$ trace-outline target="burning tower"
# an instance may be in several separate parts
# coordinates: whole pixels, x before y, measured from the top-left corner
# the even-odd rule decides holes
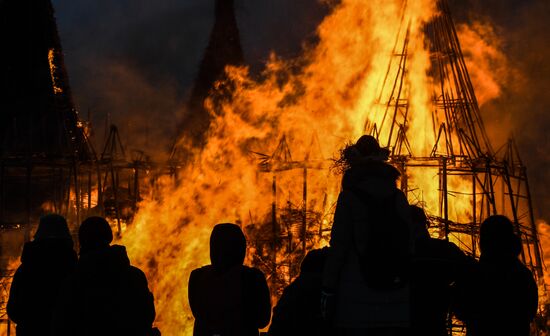
[[[389,65],[379,96],[384,112],[379,118],[369,119],[364,130],[377,137],[381,143],[392,150],[392,162],[402,170],[401,188],[408,196],[410,203],[419,202],[428,205],[433,215],[431,219],[436,226],[440,237],[453,241],[473,256],[480,254],[477,246],[480,223],[489,216],[495,214],[504,214],[510,217],[516,226],[516,233],[521,236],[524,246],[521,256],[522,260],[541,279],[543,263],[532,206],[526,169],[521,160],[513,139],[497,151],[493,149],[485,130],[475,93],[468,73],[455,27],[446,0],[440,0],[438,4],[438,13],[425,27],[425,43],[429,51],[430,66],[427,74],[432,80],[429,98],[431,119],[423,136],[409,137],[416,127],[411,121],[411,83],[408,72],[410,32],[408,23],[404,21],[395,45],[394,56]],[[430,175],[437,176],[438,199],[430,199],[420,192]],[[424,142],[424,146],[411,147],[411,141]]]
[[[520,258],[533,272],[540,284],[543,284],[543,260],[532,205],[527,172],[513,139],[495,150],[489,140],[452,17],[446,0],[439,0],[434,16],[421,30],[411,31],[412,24],[407,17],[407,1],[403,2],[400,26],[395,40],[384,42],[394,46],[391,58],[377,88],[374,108],[367,112],[363,131],[376,137],[382,145],[392,150],[390,160],[403,173],[399,184],[411,204],[420,204],[426,208],[432,225],[431,234],[452,241],[468,254],[475,257],[479,256],[479,228],[484,219],[493,214],[504,214],[512,220],[523,243],[523,249]],[[262,268],[274,277],[293,279],[294,275],[289,264],[298,264],[301,253],[294,255],[295,249],[304,252],[313,235],[322,238],[323,226],[307,219],[308,200],[305,195],[301,209],[297,214],[303,228],[294,237],[302,240],[303,248],[285,248],[280,242],[287,242],[289,233],[278,231],[280,217],[274,215],[269,224],[273,225],[274,248],[285,251],[286,256],[272,257],[272,262]],[[273,172],[301,168],[307,171],[307,163],[292,161],[287,142],[284,137],[275,152],[262,158],[259,170]],[[418,73],[418,61],[423,56],[426,62]],[[307,195],[307,175],[304,174],[303,194]],[[274,203],[272,213],[283,210]],[[275,195],[277,189],[275,176],[272,187]],[[425,50],[427,54],[419,56],[418,49]],[[285,269],[291,273],[281,276],[280,272]],[[460,326],[454,326],[455,331],[460,332]]]
[[[65,200],[69,197],[69,189],[74,183],[78,164],[85,162],[90,162],[93,158],[93,152],[88,142],[83,125],[79,120],[73,101],[65,68],[61,46],[51,2],[47,0],[34,1],[28,0],[20,1],[8,0],[0,3],[0,32],[5,49],[0,55],[0,62],[5,68],[0,80],[0,187],[0,223],[4,226],[30,223],[43,211],[68,212]]]
[[[187,104],[187,114],[182,124],[182,128],[188,132],[187,137],[189,137],[194,145],[201,145],[205,138],[204,134],[209,127],[210,117],[208,110],[204,106],[206,99],[213,96],[214,86],[217,81],[223,81],[225,78],[225,67],[231,65],[236,66],[244,64],[244,59],[237,22],[234,9],[234,0],[216,0],[215,5],[215,22],[211,32],[209,41],[200,64],[197,76]]]
[[[71,220],[78,220],[80,207],[85,195],[80,192],[81,184],[82,165],[87,165],[91,190],[91,164],[94,158],[93,150],[88,141],[84,125],[79,120],[73,101],[52,6],[50,0],[6,0],[0,2],[0,39],[4,48],[0,54],[0,63],[3,69],[0,79],[0,231],[1,235],[0,268],[0,322],[7,322],[9,335],[9,322],[5,317],[5,300],[12,270],[6,270],[8,258],[19,252],[20,243],[30,238],[32,225],[37,222],[39,216],[47,212],[56,212],[64,214]],[[91,199],[89,190],[86,198]]]

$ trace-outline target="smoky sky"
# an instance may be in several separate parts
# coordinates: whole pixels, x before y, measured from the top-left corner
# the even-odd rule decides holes
[[[164,0],[146,1],[124,0],[53,0],[74,96],[83,119],[87,119],[89,113],[95,129],[95,142],[99,147],[105,136],[106,123],[116,123],[128,146],[143,149],[155,158],[162,159],[169,149],[178,132],[175,128],[185,111],[182,107],[195,79],[203,51],[207,44],[213,23],[214,0]],[[314,0],[236,0],[236,14],[246,61],[254,72],[259,72],[272,51],[285,58],[291,58],[299,55],[303,44],[314,39],[316,27],[327,12],[327,7]]]
[[[149,155],[163,159],[178,131],[175,127],[182,116],[185,99],[190,90],[213,23],[214,0],[53,0],[73,92],[82,117],[86,120],[89,112],[95,129],[95,143],[99,147],[104,137],[104,126],[108,123],[115,123],[119,126],[123,140],[130,149],[144,149]],[[534,197],[536,215],[550,220],[550,152],[550,116],[548,112],[550,105],[550,51],[547,19],[550,15],[550,2],[546,0],[450,0],[451,9],[457,23],[474,21],[491,22],[501,42],[501,47],[510,64],[520,75],[522,85],[503,84],[501,96],[482,107],[483,118],[497,125],[500,120],[509,120],[512,126],[504,130],[515,137],[528,170]],[[236,14],[246,61],[254,72],[259,72],[272,50],[284,58],[292,58],[300,54],[304,44],[315,42],[315,29],[329,11],[325,1],[311,0],[236,0]]]
[[[482,107],[482,116],[489,121],[509,120],[512,129],[505,129],[517,142],[523,162],[527,166],[530,185],[533,195],[535,215],[546,220],[550,220],[550,144],[550,65],[548,61],[550,56],[550,39],[548,19],[550,12],[550,1],[544,0],[483,0],[469,0],[465,1],[453,0],[453,9],[457,15],[457,19],[466,22],[477,20],[486,20],[494,25],[497,34],[501,41],[501,47],[508,60],[509,71],[517,71],[516,80],[510,83],[503,83],[501,96]]]

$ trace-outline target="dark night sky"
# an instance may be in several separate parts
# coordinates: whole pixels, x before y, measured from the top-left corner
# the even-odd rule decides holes
[[[75,99],[85,120],[87,111],[91,110],[97,138],[102,140],[106,114],[121,127],[122,135],[136,147],[153,151],[159,146],[167,148],[176,132],[174,120],[181,117],[181,106],[193,80],[212,25],[213,0],[53,0]],[[458,22],[477,20],[492,22],[501,41],[501,46],[511,65],[521,78],[524,85],[504,83],[502,96],[483,108],[484,118],[490,121],[509,120],[529,170],[536,203],[536,214],[550,220],[550,191],[545,187],[550,184],[549,156],[550,142],[550,117],[547,112],[550,105],[550,49],[547,23],[550,16],[550,0],[451,0],[451,6]],[[303,41],[313,38],[316,26],[328,9],[316,0],[236,0],[237,17],[246,59],[253,69],[259,69],[271,50],[284,57],[299,55]]]

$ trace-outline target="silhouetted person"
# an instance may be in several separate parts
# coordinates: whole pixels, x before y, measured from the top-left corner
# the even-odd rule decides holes
[[[15,274],[11,287],[7,310],[9,318],[17,324],[16,331],[17,336],[49,335],[53,314],[60,289],[69,273],[73,271],[77,262],[77,255],[73,248],[73,242],[65,218],[59,215],[51,214],[41,218],[34,240],[25,244],[21,258],[21,264]]]
[[[324,311],[328,318],[332,320],[340,335],[392,335],[405,333],[410,326],[410,292],[408,282],[409,263],[413,245],[410,233],[409,205],[404,194],[396,186],[396,181],[400,174],[398,170],[387,163],[389,151],[380,147],[376,139],[371,136],[362,136],[356,144],[348,146],[343,152],[341,161],[346,167],[342,181],[342,189],[338,198],[331,235],[330,249],[323,275],[323,293]]]
[[[188,290],[189,302],[195,320],[193,336],[258,336],[258,330],[268,325],[271,313],[270,294],[264,274],[257,269],[243,266],[246,250],[246,238],[238,225],[226,223],[216,225],[212,232],[210,240],[210,253],[211,265],[196,269],[190,274]]]
[[[90,217],[82,222],[79,230],[80,256],[76,271],[69,279],[66,292],[63,293],[54,321],[54,336],[90,336],[94,335],[115,336],[135,336],[150,335],[155,317],[153,296],[148,287],[147,279],[142,271],[131,265],[124,246],[110,244],[113,238],[111,227],[105,219],[100,217]]]
[[[538,304],[538,290],[532,274],[518,258],[522,248],[521,240],[514,232],[513,223],[506,217],[499,214],[488,218],[482,224],[480,230],[480,244],[481,254],[478,266],[472,274],[469,286],[464,287],[460,296],[462,309],[459,316],[466,323],[468,335],[473,336],[507,335],[520,336],[530,336],[530,324],[536,315]]]
[[[411,299],[412,335],[423,336],[443,336],[448,335],[447,326],[453,292],[453,284],[467,276],[466,267],[472,262],[454,243],[444,240],[431,238],[428,231],[428,222],[423,209],[416,206],[411,206],[411,219],[414,226],[415,244],[415,251],[413,255],[411,286]]]
[[[319,303],[319,299],[321,295],[322,283],[322,275],[324,266],[329,249],[327,247],[308,252],[301,264],[300,274],[289,286],[285,288],[282,295],[274,309],[272,321],[269,331],[269,336],[291,336],[314,335],[318,336],[327,335],[333,335],[332,330],[324,322],[321,316],[321,311]]]

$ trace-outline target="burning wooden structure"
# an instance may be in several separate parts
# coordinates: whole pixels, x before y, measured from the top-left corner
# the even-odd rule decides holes
[[[484,219],[493,214],[504,214],[512,220],[523,243],[520,259],[532,270],[542,288],[545,288],[543,276],[544,263],[535,220],[526,167],[523,163],[513,138],[497,150],[493,149],[485,128],[453,20],[447,2],[442,0],[437,4],[437,14],[424,26],[423,40],[429,52],[428,76],[433,80],[429,85],[433,90],[428,93],[431,118],[422,122],[430,124],[422,131],[411,124],[412,93],[415,83],[409,77],[411,23],[402,15],[401,26],[395,39],[393,52],[376,99],[383,113],[367,116],[363,133],[375,136],[383,146],[391,150],[390,161],[402,172],[400,187],[411,203],[425,207],[429,214],[432,235],[454,242],[469,255],[479,257],[479,228]],[[307,173],[309,169],[326,169],[331,164],[326,161],[310,162],[306,154],[304,161],[293,161],[284,136],[272,155],[262,155],[259,170],[273,174],[273,192],[272,217],[264,222],[264,228],[271,227],[271,232],[253,233],[254,237],[272,237],[267,246],[266,239],[255,242],[254,249],[262,251],[256,258],[256,264],[272,277],[272,290],[278,293],[296,276],[297,266],[307,250],[320,245],[328,244],[326,231],[331,223],[319,224],[322,217],[328,217],[326,204],[321,207],[324,214],[311,215],[308,208]],[[282,171],[303,169],[303,202],[295,207],[288,203],[288,210],[276,204],[277,177]],[[285,210],[287,214],[294,212],[297,216],[292,223],[298,223],[299,230],[285,229]],[[461,324],[450,324],[450,333],[462,334],[465,330]],[[437,188],[437,192],[425,193],[430,189]],[[266,246],[272,248],[272,252],[265,252]],[[406,1],[402,10],[406,11]]]
[[[259,171],[272,177],[272,183],[271,187],[272,197],[271,209],[269,218],[259,225],[254,225],[247,227],[247,235],[254,250],[252,264],[262,269],[268,276],[272,291],[277,296],[281,295],[283,290],[299,273],[301,260],[309,250],[317,247],[325,241],[330,230],[329,224],[332,218],[326,218],[328,204],[326,194],[320,208],[308,209],[308,177],[313,172],[326,171],[330,166],[330,162],[322,157],[317,136],[314,135],[303,159],[299,161],[293,159],[286,137],[283,135],[275,151],[270,155],[256,153],[260,158]],[[277,185],[280,178],[288,172],[299,172],[298,175],[301,180],[301,199],[296,203],[283,195],[282,202],[278,194],[286,192]]]
[[[139,176],[150,167],[143,156],[137,156],[129,160],[119,153],[121,146],[117,133],[112,130],[100,158],[96,153],[89,138],[90,125],[80,119],[73,100],[52,5],[49,0],[31,1],[8,0],[0,2],[0,36],[6,49],[0,55],[0,62],[5,67],[0,82],[0,232],[2,236],[2,258],[0,262],[0,322],[7,322],[4,299],[13,270],[9,268],[9,248],[17,253],[23,242],[29,240],[40,215],[51,212],[63,214],[73,227],[87,216],[95,214],[106,214],[117,221],[120,234],[120,220],[128,218],[135,209],[139,196]],[[120,190],[125,190],[127,195],[121,195]],[[121,186],[128,180],[127,187]]]
[[[71,96],[50,1],[6,0],[0,3],[0,32],[22,55],[1,53],[0,63],[10,65],[0,91],[1,124],[0,189],[0,229],[25,232],[28,240],[35,219],[44,211],[62,212],[73,224],[89,214],[109,214],[119,234],[131,219],[146,189],[155,184],[158,174],[170,174],[178,182],[162,190],[160,197],[148,197],[132,224],[140,230],[127,230],[124,240],[135,262],[146,271],[156,297],[160,297],[158,308],[163,330],[172,335],[191,323],[180,316],[185,292],[182,276],[207,260],[206,242],[210,229],[203,221],[229,218],[243,224],[255,253],[252,262],[261,267],[270,278],[275,295],[297,275],[300,260],[309,249],[327,244],[338,181],[328,171],[331,164],[321,153],[329,153],[359,134],[370,133],[392,151],[391,160],[402,172],[400,186],[411,202],[423,204],[431,216],[434,235],[453,241],[469,254],[478,255],[478,225],[490,214],[504,213],[513,220],[525,246],[521,257],[542,282],[543,260],[534,220],[526,170],[512,141],[494,151],[486,133],[452,18],[445,0],[438,1],[435,14],[419,32],[418,23],[426,19],[422,13],[407,14],[409,1],[388,1],[387,15],[365,28],[369,10],[357,11],[377,4],[358,0],[344,0],[319,29],[319,47],[308,54],[303,73],[287,71],[283,62],[271,61],[265,82],[254,82],[240,66],[244,62],[232,0],[216,0],[216,20],[188,106],[193,113],[183,128],[191,131],[186,139],[202,150],[195,165],[187,164],[185,146],[174,146],[170,167],[153,164],[143,153],[128,154],[115,127],[111,127],[101,153],[96,153],[88,138],[87,124],[79,120]],[[205,104],[219,78],[229,80],[228,92],[210,107]],[[372,51],[360,44],[364,41],[392,45],[390,58],[382,47],[380,54],[365,56]],[[369,77],[370,68],[381,68],[368,57],[382,59],[384,70]],[[382,29],[377,39],[365,37],[370,30]],[[377,80],[381,83],[374,89],[362,83]],[[419,67],[419,50],[427,63]],[[303,136],[313,128],[319,136]],[[142,241],[163,241],[160,247]],[[250,150],[256,142],[266,146]],[[401,6],[401,12],[395,15],[396,4]],[[248,159],[252,150],[257,161]],[[273,154],[257,154],[271,149]],[[453,326],[458,334],[461,326]],[[399,26],[396,34],[390,29]]]
[[[24,230],[28,239],[32,226],[41,215],[48,212],[62,213],[69,218],[71,223],[78,222],[84,217],[93,213],[102,214],[106,207],[113,218],[128,218],[128,214],[117,214],[121,203],[126,203],[131,198],[134,211],[139,197],[139,181],[140,171],[151,170],[150,160],[142,153],[133,153],[131,159],[127,156],[116,127],[112,125],[101,154],[97,154],[89,138],[91,124],[80,119],[73,100],[52,5],[49,0],[39,1],[2,1],[1,6],[1,36],[11,52],[0,53],[0,60],[6,67],[0,86],[0,105],[2,122],[0,126],[0,225],[2,229],[15,228]],[[124,184],[129,195],[117,197],[117,191]]]
[[[379,120],[368,122],[365,131],[377,137],[382,144],[391,149],[391,161],[402,170],[401,189],[408,195],[411,202],[425,203],[430,201],[417,191],[407,178],[424,169],[429,173],[430,168],[438,177],[438,187],[437,212],[433,213],[432,220],[439,231],[439,237],[454,240],[471,255],[477,256],[479,252],[477,246],[479,224],[487,217],[494,214],[504,214],[510,217],[516,225],[517,234],[521,236],[524,243],[522,259],[538,277],[542,276],[543,265],[526,170],[513,139],[497,151],[493,149],[485,130],[472,84],[466,66],[456,31],[446,1],[438,1],[439,14],[425,27],[426,42],[429,47],[431,64],[429,74],[433,80],[431,96],[431,125],[434,136],[427,151],[412,149],[411,142],[424,140],[417,137],[411,138],[409,115],[410,102],[409,97],[410,87],[408,79],[408,50],[409,36],[408,23],[404,22],[380,94],[381,102],[385,104],[383,117]],[[454,212],[451,203],[464,202],[470,205],[463,214]]]
[[[488,138],[451,14],[447,2],[443,0],[438,2],[438,13],[425,28],[426,43],[428,47],[430,60],[429,76],[433,79],[433,90],[430,94],[433,134],[431,151],[415,151],[410,144],[415,141],[423,141],[416,135],[412,135],[409,128],[410,86],[407,78],[409,57],[408,46],[410,36],[409,23],[404,21],[396,41],[393,58],[390,64],[380,93],[381,103],[386,103],[383,118],[366,124],[366,132],[376,136],[382,144],[391,149],[391,161],[402,171],[401,188],[408,196],[410,202],[424,204],[432,202],[430,218],[433,230],[432,234],[454,242],[469,255],[479,257],[479,228],[484,219],[493,214],[503,214],[511,218],[523,243],[521,259],[533,272],[540,284],[544,286],[542,252],[534,216],[527,172],[514,141],[510,140],[503,146],[495,151]],[[422,186],[421,175],[437,175],[439,195],[437,199],[426,198],[417,188]],[[455,203],[466,203],[459,211]],[[463,332],[460,326],[454,326],[454,331]],[[417,180],[411,183],[408,179],[411,175]]]

